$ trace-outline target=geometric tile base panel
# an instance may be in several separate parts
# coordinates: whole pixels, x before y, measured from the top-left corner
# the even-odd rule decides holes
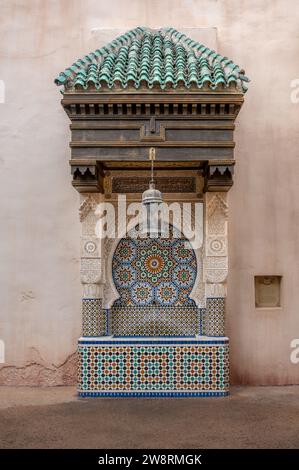
[[[206,308],[203,313],[202,324],[202,333],[207,336],[217,337],[225,335],[225,298],[220,297],[218,298],[207,298],[206,303]]]
[[[205,396],[228,396],[229,384],[229,344],[227,338],[212,339],[154,339],[120,339],[107,337],[96,340],[82,338],[79,342],[78,348],[79,358],[79,369],[78,392],[81,397],[100,396],[116,396],[121,397],[134,396],[156,397]]]
[[[82,335],[85,337],[96,337],[105,335],[107,327],[106,314],[105,310],[102,309],[102,299],[82,299]]]

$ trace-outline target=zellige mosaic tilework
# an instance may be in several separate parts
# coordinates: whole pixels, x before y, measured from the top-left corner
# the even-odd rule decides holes
[[[183,344],[178,340],[171,343],[167,342],[158,344],[130,344],[123,341],[110,342],[113,344],[79,344],[79,394],[86,394],[120,396],[128,394],[139,395],[145,394],[156,395],[191,395],[195,393],[210,395],[228,394],[229,375],[228,342],[224,341],[219,343],[205,344],[189,341]]]
[[[134,239],[129,237],[121,239],[114,254],[112,266],[113,280],[121,298],[114,304],[118,306],[145,306],[149,305],[170,306],[196,306],[189,297],[196,279],[197,268],[196,257],[189,242],[183,238],[152,238]]]
[[[206,308],[204,312],[202,321],[203,325],[203,334],[210,336],[225,336],[225,298],[218,298],[208,298],[206,302]]]
[[[86,337],[94,337],[101,336],[106,334],[107,325],[106,318],[106,312],[102,308],[102,303],[101,299],[82,299],[82,335]]]
[[[139,307],[135,306],[121,307],[116,306],[112,308],[110,312],[111,328],[111,332],[116,336],[190,336],[200,333],[201,310],[196,307],[179,307],[143,306]]]

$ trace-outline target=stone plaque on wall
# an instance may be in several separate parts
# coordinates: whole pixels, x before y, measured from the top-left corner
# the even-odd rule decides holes
[[[255,276],[255,304],[257,308],[280,307],[280,292],[281,276],[270,275],[272,276]]]

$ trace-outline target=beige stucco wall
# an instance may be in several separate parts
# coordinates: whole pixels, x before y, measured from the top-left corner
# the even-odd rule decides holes
[[[267,384],[299,383],[299,366],[290,362],[290,340],[299,337],[299,265],[297,251],[299,244],[299,158],[299,105],[290,101],[291,81],[299,76],[299,6],[297,0],[115,0],[111,2],[95,0],[0,0],[0,78],[6,85],[5,103],[0,104],[0,202],[1,206],[0,271],[0,336],[6,344],[6,362],[0,371],[0,383],[70,383],[74,380],[76,340],[80,333],[81,288],[79,278],[79,226],[78,213],[79,195],[70,185],[68,120],[60,105],[60,94],[53,82],[55,75],[81,56],[100,45],[112,33],[103,30],[115,29],[115,33],[141,25],[152,27],[172,26],[179,30],[186,28],[209,28],[206,33],[207,45],[213,47],[216,27],[218,51],[241,65],[252,80],[237,123],[235,184],[230,192],[229,247],[230,270],[228,300],[228,333],[231,339],[231,367],[233,382]],[[282,309],[257,311],[254,305],[253,274],[279,274],[283,276]]]

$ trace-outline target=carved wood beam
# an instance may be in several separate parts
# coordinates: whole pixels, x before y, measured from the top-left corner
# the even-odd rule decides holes
[[[104,174],[103,165],[100,163],[95,161],[91,162],[77,162],[72,160],[70,161],[71,169],[71,173],[73,177],[72,184],[74,188],[80,192],[99,192],[103,193],[104,191],[103,180],[104,182]]]
[[[235,161],[231,160],[233,161],[227,162],[218,162],[209,161],[204,170],[204,192],[216,192],[214,191],[224,192],[228,191],[233,184],[233,177]]]

